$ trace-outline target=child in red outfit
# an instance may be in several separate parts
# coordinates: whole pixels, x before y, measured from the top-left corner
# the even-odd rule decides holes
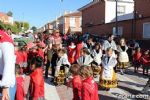
[[[37,52],[38,56],[42,57],[43,61],[44,59],[44,52],[41,46],[39,45],[38,44]]]
[[[21,75],[21,73],[20,68],[21,70],[20,65],[16,64],[15,68],[16,66],[15,70],[16,68],[16,87],[17,85],[16,89],[16,93],[15,100],[24,100],[25,95],[24,88],[24,79]]]
[[[138,68],[140,67],[141,63],[140,64],[142,54],[141,51],[140,47],[139,49],[138,47],[133,56],[133,57],[134,71],[135,73],[138,72]]]
[[[76,50],[75,52],[76,48],[76,46],[72,41],[68,47],[68,59],[71,65],[72,64],[75,62],[75,58]]]
[[[82,83],[81,79],[79,75],[79,72],[80,66],[76,64],[75,64],[71,66],[70,70],[71,74],[72,72],[73,78],[70,82],[72,83],[73,93],[73,100],[81,100],[81,93]]]
[[[43,61],[41,57],[36,57],[32,59],[31,63],[31,67],[32,73],[30,75],[30,80],[31,78],[30,83],[30,99],[33,100],[44,100],[44,84],[43,71],[41,67],[43,65]]]
[[[141,59],[143,70],[143,75],[147,75],[148,75],[148,71],[150,67],[150,61],[149,50],[148,50],[144,52],[144,55],[142,55]],[[146,70],[146,74],[145,73]]]
[[[82,92],[81,99],[82,100],[99,100],[98,91],[98,87],[96,83],[93,78],[93,72],[91,68],[92,67],[86,66],[82,66],[80,70],[81,77],[83,78],[82,85],[82,90],[81,94]]]

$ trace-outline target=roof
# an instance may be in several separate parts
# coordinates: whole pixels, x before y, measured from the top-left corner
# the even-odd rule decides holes
[[[77,16],[81,16],[82,14],[83,13],[76,11],[78,12],[68,13],[63,15],[58,18],[59,19],[64,18],[62,17],[66,17]]]
[[[116,0],[94,0],[96,1],[93,0],[93,1],[82,7],[77,10],[81,11],[84,10],[100,2],[104,2],[109,1],[116,2]],[[125,3],[134,3],[134,0],[129,0],[131,1],[126,0],[128,1],[122,0],[118,0],[118,2]]]
[[[82,7],[77,10],[81,11],[94,5],[98,3],[99,1],[100,3],[100,0],[98,1],[93,1]]]
[[[8,15],[2,12],[0,12],[0,16],[10,17]]]

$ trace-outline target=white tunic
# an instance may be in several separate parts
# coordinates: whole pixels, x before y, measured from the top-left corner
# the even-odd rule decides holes
[[[84,65],[88,66],[93,62],[93,58],[89,55],[87,55],[79,57],[79,59],[77,59],[77,62],[80,66]],[[85,58],[85,59],[84,60],[84,58]]]
[[[103,70],[102,75],[102,79],[108,80],[112,80],[113,74],[113,68],[116,66],[117,62],[116,58],[112,57],[109,58],[109,62],[108,59],[108,57],[106,56],[104,56],[102,60],[102,64]]]
[[[125,46],[125,51],[122,50],[120,46],[118,46],[118,50],[119,54],[118,58],[119,62],[129,62],[129,58],[127,52],[128,48],[129,47]]]
[[[95,49],[94,49],[91,54],[92,54],[94,60],[99,66],[101,63],[102,51],[103,50],[99,50],[99,53],[97,53]]]

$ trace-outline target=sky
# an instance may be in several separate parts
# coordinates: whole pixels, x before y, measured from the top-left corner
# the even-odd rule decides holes
[[[35,26],[39,28],[40,27],[41,27],[48,22],[52,21],[61,15],[66,11],[75,11],[88,3],[92,1],[93,0],[63,0],[63,2],[60,1],[62,0],[0,0],[0,12],[3,12],[7,13],[8,11],[12,11],[13,13],[14,20],[21,21],[26,21],[30,23],[30,27]]]

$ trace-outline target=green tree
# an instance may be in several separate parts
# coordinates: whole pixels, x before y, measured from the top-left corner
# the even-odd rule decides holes
[[[33,30],[35,32],[37,29],[38,28],[34,26],[30,29]]]
[[[25,31],[27,31],[28,30],[30,26],[28,22],[24,22],[23,25]]]
[[[0,29],[5,29],[4,25],[0,20]]]
[[[13,16],[13,14],[10,10],[8,13],[7,11],[7,15],[11,17]]]

